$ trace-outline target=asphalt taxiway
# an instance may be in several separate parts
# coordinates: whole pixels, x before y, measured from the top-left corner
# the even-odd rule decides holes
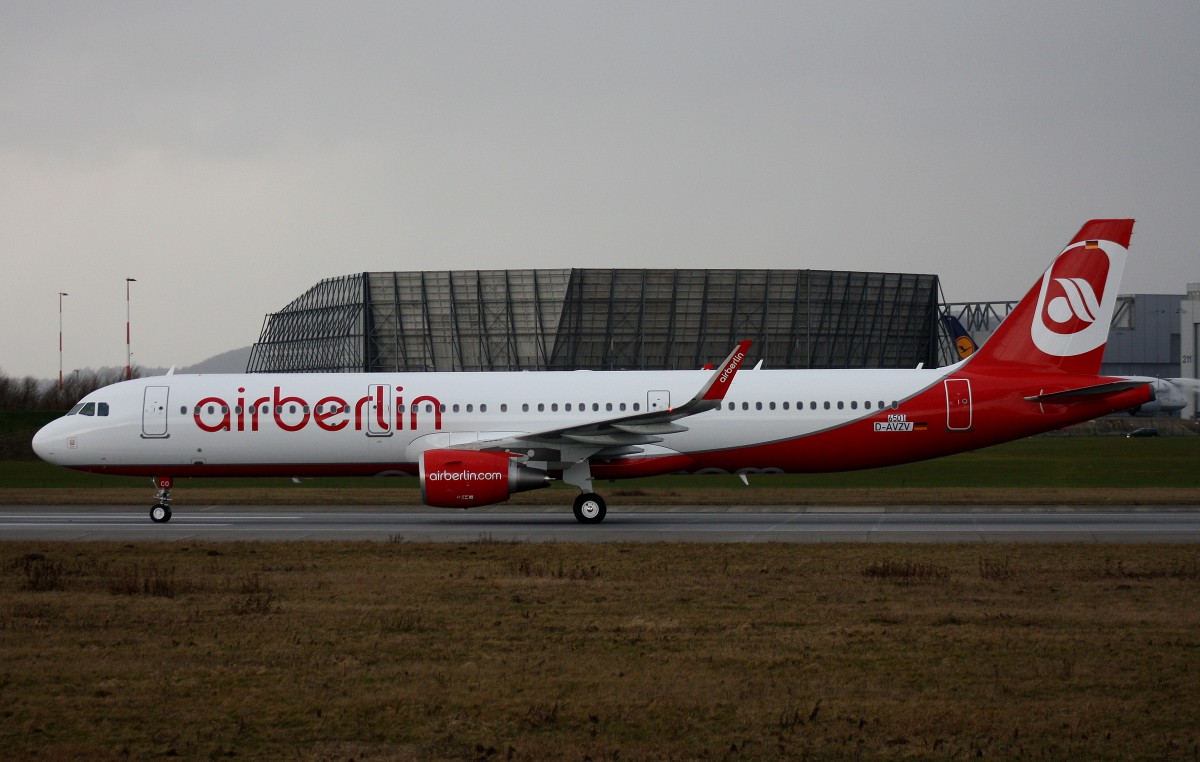
[[[362,540],[404,542],[797,542],[1039,543],[1060,542],[1200,542],[1200,508],[1193,506],[1162,506],[1151,510],[1136,508],[1055,508],[974,507],[923,512],[919,507],[896,508],[808,509],[798,512],[733,507],[729,509],[628,507],[610,511],[605,521],[597,525],[579,525],[568,512],[510,508],[479,511],[437,511],[428,509],[230,506],[194,507],[178,506],[170,523],[154,524],[143,507],[79,506],[0,506],[0,540],[121,541],[215,541]]]

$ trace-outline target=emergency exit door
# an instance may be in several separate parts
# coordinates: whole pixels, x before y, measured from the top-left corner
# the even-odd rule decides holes
[[[167,426],[167,407],[169,387],[165,386],[148,386],[144,392],[143,425],[142,438],[164,438],[168,437]]]
[[[972,404],[970,383],[968,379],[947,379],[944,381],[947,409],[947,429],[953,431],[966,431],[972,428]]]
[[[667,390],[652,390],[647,392],[647,411],[652,412],[660,412],[669,410],[670,406],[670,392]]]

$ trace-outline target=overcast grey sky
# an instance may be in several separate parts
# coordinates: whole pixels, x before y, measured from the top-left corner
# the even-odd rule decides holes
[[[0,0],[0,254],[3,258],[1,372],[52,378],[57,372],[57,293],[65,290],[65,369],[124,365],[125,277],[133,284],[133,361],[150,366],[186,365],[256,340],[265,313],[277,310],[321,278],[368,270],[553,267],[730,267],[821,268],[938,273],[949,300],[1018,299],[1086,218],[1109,216],[1138,218],[1122,292],[1180,293],[1200,275],[1200,3],[730,2],[60,2]]]

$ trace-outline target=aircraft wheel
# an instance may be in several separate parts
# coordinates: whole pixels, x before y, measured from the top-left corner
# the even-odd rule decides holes
[[[160,503],[153,506],[150,511],[150,517],[154,523],[165,523],[170,521],[172,514],[169,506]]]
[[[582,493],[574,500],[573,511],[576,519],[581,523],[600,523],[606,516],[606,503],[602,497],[594,493]]]

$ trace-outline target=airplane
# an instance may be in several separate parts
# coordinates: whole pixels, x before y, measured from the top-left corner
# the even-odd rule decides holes
[[[1196,379],[1182,378],[1163,378],[1139,376],[1128,376],[1127,378],[1148,383],[1151,387],[1155,396],[1151,401],[1129,409],[1128,414],[1135,417],[1153,417],[1163,414],[1173,413],[1184,409],[1187,405],[1187,389],[1200,390],[1200,383]]]
[[[879,467],[945,456],[1033,435],[1148,403],[1154,398],[1148,382],[1098,375],[1134,220],[1098,219],[1084,225],[985,344],[964,360],[941,368],[793,370],[739,369],[750,360],[750,342],[743,341],[713,370],[171,375],[127,380],[95,391],[34,435],[33,448],[45,461],[86,472],[153,477],[159,489],[149,515],[154,522],[170,521],[173,480],[183,477],[289,477],[403,475],[418,479],[423,502],[429,506],[466,508],[503,502],[516,492],[542,488],[556,478],[579,489],[572,508],[577,521],[591,525],[605,519],[607,503],[593,488],[593,481],[675,474],[829,472]]]
[[[948,335],[954,338],[955,350],[961,360],[965,360],[977,350],[978,346],[957,317],[947,313],[943,315],[940,320]]]

